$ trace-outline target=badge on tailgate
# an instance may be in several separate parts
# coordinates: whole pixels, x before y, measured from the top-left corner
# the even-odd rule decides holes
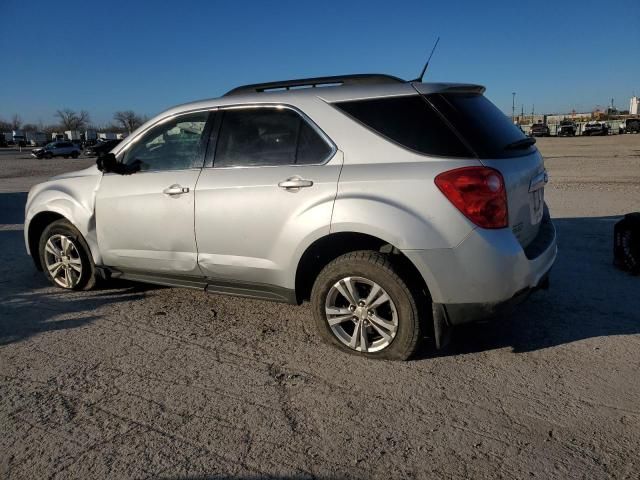
[[[537,224],[542,220],[543,215],[544,197],[544,188],[548,181],[548,174],[546,169],[538,174],[531,180],[529,189],[530,197],[529,203],[530,207],[531,222],[533,226]]]

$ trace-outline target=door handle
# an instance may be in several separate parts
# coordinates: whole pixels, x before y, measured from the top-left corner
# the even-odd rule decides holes
[[[177,195],[190,192],[188,187],[183,187],[177,184],[175,184],[168,187],[163,190],[163,194],[170,195]]]
[[[300,178],[301,177],[291,177],[283,181],[278,183],[278,186],[285,189],[293,189],[304,188],[313,186],[313,181]]]

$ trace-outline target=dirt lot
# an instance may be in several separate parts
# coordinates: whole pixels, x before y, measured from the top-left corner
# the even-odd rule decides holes
[[[417,360],[401,363],[367,361],[342,354],[318,341],[307,305],[297,307],[211,295],[196,291],[121,284],[88,293],[67,293],[50,287],[23,251],[22,213],[27,187],[54,173],[89,165],[91,160],[32,160],[5,150],[0,157],[0,317],[0,478],[335,478],[640,478],[640,280],[611,268],[611,230],[618,215],[640,209],[640,134],[601,138],[544,138],[538,144],[545,155],[552,182],[546,193],[559,233],[560,256],[552,274],[550,291],[537,293],[512,317],[459,330],[449,351],[436,357],[425,349]]]

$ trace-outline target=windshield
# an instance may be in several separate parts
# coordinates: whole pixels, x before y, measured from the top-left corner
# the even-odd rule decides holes
[[[45,148],[53,148],[56,144],[55,142],[51,142],[51,143],[46,144]]]

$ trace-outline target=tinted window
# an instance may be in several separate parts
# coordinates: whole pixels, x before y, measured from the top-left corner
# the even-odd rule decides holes
[[[201,112],[178,117],[155,127],[148,132],[127,151],[124,158],[124,163],[131,164],[136,161],[140,162],[140,170],[176,170],[201,167],[203,162],[201,151],[201,140],[209,112]]]
[[[520,129],[516,127],[510,119],[483,95],[454,93],[450,94],[433,94],[425,96],[454,127],[480,158],[491,158],[510,157],[530,153],[534,147],[530,147],[522,149],[504,149],[509,145],[526,138]],[[533,128],[545,128],[544,124],[536,127],[535,124]]]
[[[392,141],[417,152],[430,155],[461,157],[469,157],[473,155],[446,124],[437,112],[419,95],[406,96],[343,102],[333,104],[368,127]]]
[[[276,108],[250,108],[248,109],[231,109],[224,112],[215,154],[214,167],[249,166],[269,166],[307,164],[318,164],[326,161],[332,147],[298,114],[290,109]]]
[[[332,149],[330,145],[305,121],[301,119],[301,123],[299,132],[298,141],[297,157],[296,164],[317,164],[327,159]]]

